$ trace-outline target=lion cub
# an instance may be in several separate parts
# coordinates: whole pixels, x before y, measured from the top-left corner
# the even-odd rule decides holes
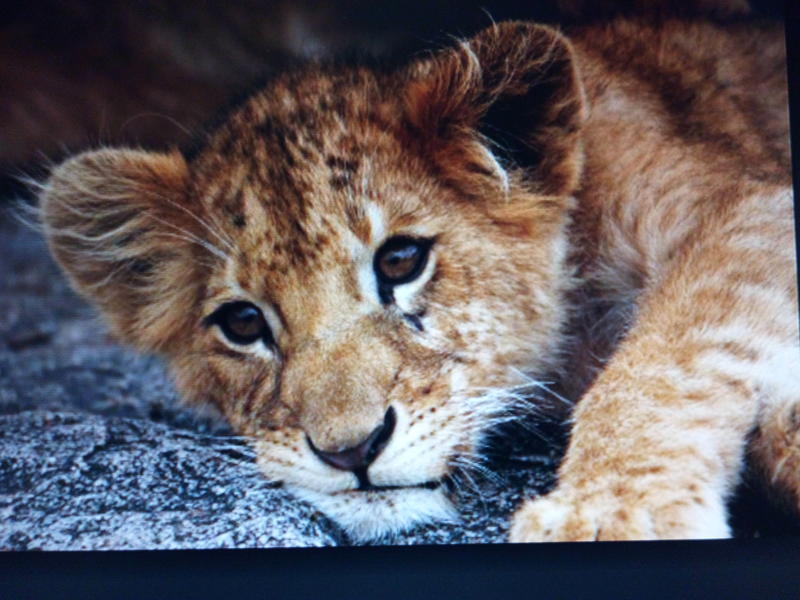
[[[512,541],[728,537],[725,502],[747,458],[794,508],[800,507],[800,361],[783,47],[779,28],[667,21],[658,26],[621,21],[562,33],[532,23],[506,22],[397,70],[317,65],[286,73],[244,102],[192,153],[107,149],[79,154],[54,170],[40,200],[50,247],[77,290],[97,304],[120,339],[167,358],[178,386],[189,402],[216,404],[238,432],[252,437],[264,474],[294,490],[339,522],[356,539],[377,538],[453,512],[442,484],[453,470],[477,457],[485,431],[518,409],[519,388],[550,373],[591,372],[593,378],[574,411],[571,440],[553,492],[523,505],[511,522]],[[607,359],[597,361],[596,329],[621,342]]]

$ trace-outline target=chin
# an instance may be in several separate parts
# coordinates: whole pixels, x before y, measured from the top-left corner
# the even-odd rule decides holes
[[[301,488],[288,488],[292,493],[310,503],[331,518],[344,530],[352,541],[358,543],[391,539],[395,535],[419,525],[436,521],[456,521],[459,516],[441,486],[434,489],[412,487],[365,491],[351,490],[329,494],[317,492]]]

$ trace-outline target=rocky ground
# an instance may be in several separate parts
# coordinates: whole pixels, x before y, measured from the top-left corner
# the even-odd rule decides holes
[[[349,544],[344,534],[323,515],[260,476],[247,443],[235,437],[219,419],[182,407],[159,359],[136,354],[114,343],[89,307],[70,291],[38,233],[18,223],[0,204],[0,356],[0,549],[151,549],[233,547],[318,546]],[[497,479],[476,481],[458,495],[462,522],[422,527],[384,543],[404,544],[499,542],[504,540],[508,516],[523,497],[533,495],[552,484],[555,457],[547,444],[528,450],[511,442],[496,465]]]

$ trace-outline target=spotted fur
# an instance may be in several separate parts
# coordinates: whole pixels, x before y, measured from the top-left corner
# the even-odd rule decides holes
[[[76,288],[99,305],[117,335],[140,348],[164,354],[186,399],[215,404],[240,433],[252,436],[263,472],[327,511],[357,539],[381,537],[423,521],[453,514],[440,483],[455,469],[478,461],[483,433],[524,409],[520,388],[552,372],[588,386],[575,412],[570,445],[554,492],[524,505],[513,519],[511,540],[719,537],[729,535],[724,504],[746,459],[748,434],[758,430],[749,452],[773,484],[797,507],[800,490],[797,426],[797,308],[782,39],[775,26],[754,24],[728,26],[667,20],[658,24],[622,20],[561,32],[528,23],[499,23],[472,38],[394,70],[313,64],[279,77],[244,103],[191,155],[106,149],[79,155],[55,169],[41,197],[49,244]],[[430,260],[419,278],[396,288],[392,303],[380,298],[373,263],[376,249],[397,234],[432,240]],[[379,426],[390,406],[397,414],[393,435],[367,471],[372,490],[359,490],[360,477],[321,461],[315,449],[331,453],[357,445]],[[207,320],[222,304],[245,300],[261,308],[276,343],[238,346]]]

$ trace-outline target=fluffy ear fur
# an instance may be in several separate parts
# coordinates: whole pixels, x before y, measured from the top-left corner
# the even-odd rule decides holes
[[[580,127],[585,117],[585,101],[569,42],[553,28],[521,22],[508,22],[492,26],[457,46],[412,65],[406,100],[409,121],[446,178],[466,191],[480,192],[487,185],[508,187],[506,168],[520,168],[526,183],[534,192],[550,195],[570,194],[577,185],[581,167]]]
[[[41,196],[41,210],[46,236],[52,252],[67,273],[75,289],[95,303],[102,311],[116,334],[126,341],[146,350],[158,350],[168,345],[185,324],[192,301],[180,296],[194,293],[193,269],[197,267],[197,249],[208,251],[213,246],[203,242],[197,227],[197,217],[192,215],[186,196],[187,168],[180,154],[158,154],[139,151],[106,149],[77,155],[54,170]]]

